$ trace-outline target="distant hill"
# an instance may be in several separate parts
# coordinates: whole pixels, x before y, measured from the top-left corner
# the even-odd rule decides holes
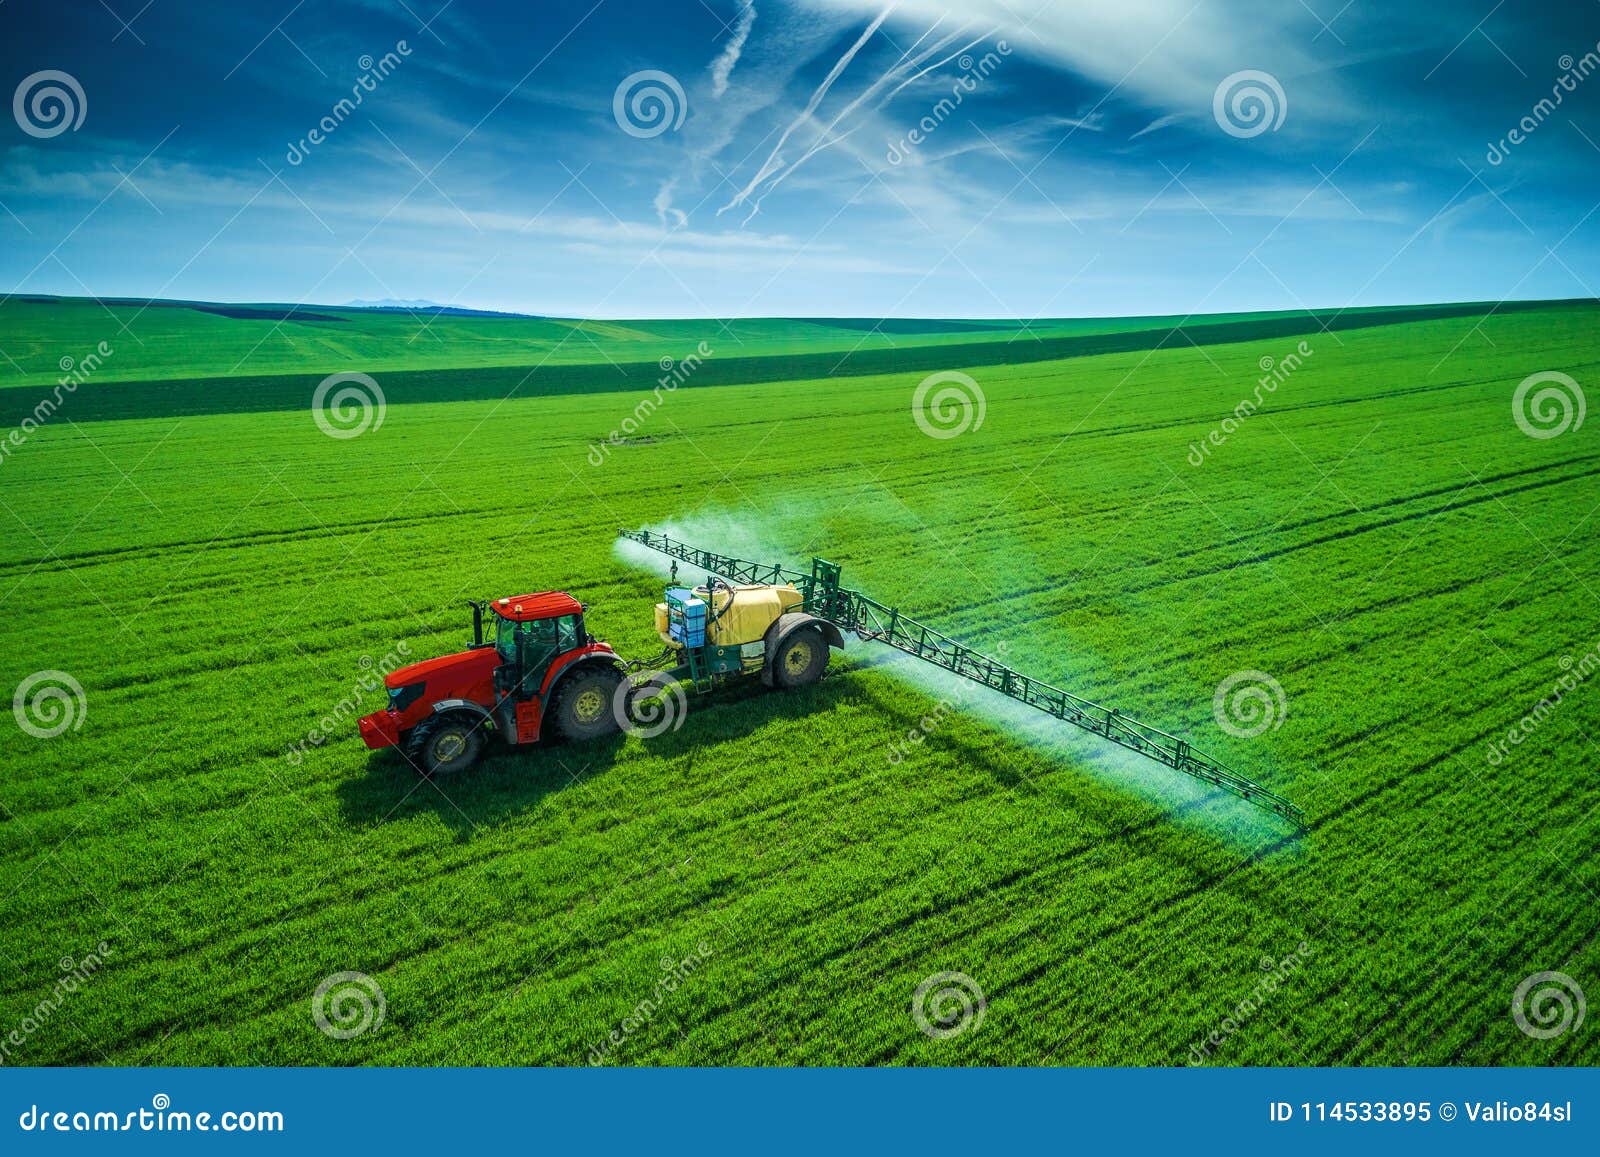
[[[394,311],[410,313],[427,313],[452,316],[519,317],[542,318],[542,315],[475,309],[464,307],[444,305],[424,299],[391,299],[365,300],[357,299],[345,303],[341,308],[381,311]]]
[[[386,298],[374,300],[356,299],[344,303],[345,308],[379,309],[431,309],[446,308],[439,303],[424,299],[400,299]]]

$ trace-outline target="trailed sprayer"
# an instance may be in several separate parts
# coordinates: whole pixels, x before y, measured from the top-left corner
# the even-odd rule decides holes
[[[756,678],[784,690],[816,682],[847,637],[879,642],[1249,801],[1299,825],[1302,809],[1208,756],[1183,739],[1033,678],[841,583],[841,567],[815,557],[808,572],[743,560],[700,549],[646,529],[618,533],[675,561],[653,624],[665,650],[649,660],[626,660],[587,632],[582,604],[564,592],[541,592],[486,602],[472,601],[474,638],[468,650],[401,668],[386,676],[390,706],[360,719],[360,734],[370,748],[398,747],[419,773],[433,775],[465,769],[478,759],[492,736],[513,747],[555,737],[573,741],[593,740],[629,726],[645,703],[665,693],[704,692],[733,679]],[[676,581],[680,561],[708,575],[704,584],[691,586]],[[485,634],[485,613],[492,624],[492,637]]]

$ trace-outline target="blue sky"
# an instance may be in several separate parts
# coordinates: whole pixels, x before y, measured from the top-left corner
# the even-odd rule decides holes
[[[16,99],[0,126],[0,292],[327,303],[398,297],[567,316],[650,317],[767,315],[1046,316],[1197,312],[1425,301],[1594,296],[1600,273],[1600,74],[1580,75],[1600,59],[1600,4],[1376,3],[1317,0],[968,1],[724,0],[489,3],[466,0],[286,0],[233,6],[175,0],[7,0],[0,7],[0,82]],[[83,113],[66,127],[30,99],[52,85]],[[67,73],[79,96],[40,72]]]

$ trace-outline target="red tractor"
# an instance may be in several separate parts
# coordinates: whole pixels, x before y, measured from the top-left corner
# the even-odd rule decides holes
[[[484,603],[472,600],[474,639],[469,650],[408,665],[385,677],[390,706],[359,719],[360,736],[369,748],[397,747],[416,770],[427,776],[464,769],[478,761],[492,729],[511,744],[533,743],[552,731],[569,740],[597,739],[621,727],[612,705],[625,676],[624,665],[610,645],[592,639],[585,630],[582,604],[564,592],[540,592],[487,603],[495,618],[494,638],[484,638]]]
[[[817,681],[844,639],[836,624],[804,611],[802,592],[792,583],[731,583],[713,576],[701,587],[669,586],[655,609],[655,625],[666,650],[647,662],[624,662],[609,645],[589,637],[581,604],[565,592],[541,592],[484,603],[473,601],[474,641],[469,650],[408,665],[385,676],[390,706],[359,719],[360,736],[369,748],[397,747],[417,771],[428,776],[467,769],[481,756],[491,731],[510,745],[530,744],[548,736],[574,741],[596,740],[638,720],[636,707],[684,683],[701,692],[741,677],[758,676],[770,687],[794,688]],[[484,638],[484,609],[496,620],[493,640]]]

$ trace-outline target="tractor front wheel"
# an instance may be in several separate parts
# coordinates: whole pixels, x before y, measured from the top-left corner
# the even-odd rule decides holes
[[[485,720],[461,711],[455,711],[429,717],[412,729],[402,750],[407,760],[418,773],[426,777],[456,773],[467,769],[477,762],[485,745]]]
[[[796,688],[816,682],[821,676],[829,660],[828,645],[820,630],[814,626],[804,626],[788,635],[779,646],[774,657],[774,672],[778,685],[785,688]]]
[[[564,680],[556,690],[550,710],[550,718],[559,737],[574,742],[592,741],[620,730],[620,723],[613,710],[613,703],[622,679],[621,674],[613,668],[597,666],[589,670],[580,670]]]

